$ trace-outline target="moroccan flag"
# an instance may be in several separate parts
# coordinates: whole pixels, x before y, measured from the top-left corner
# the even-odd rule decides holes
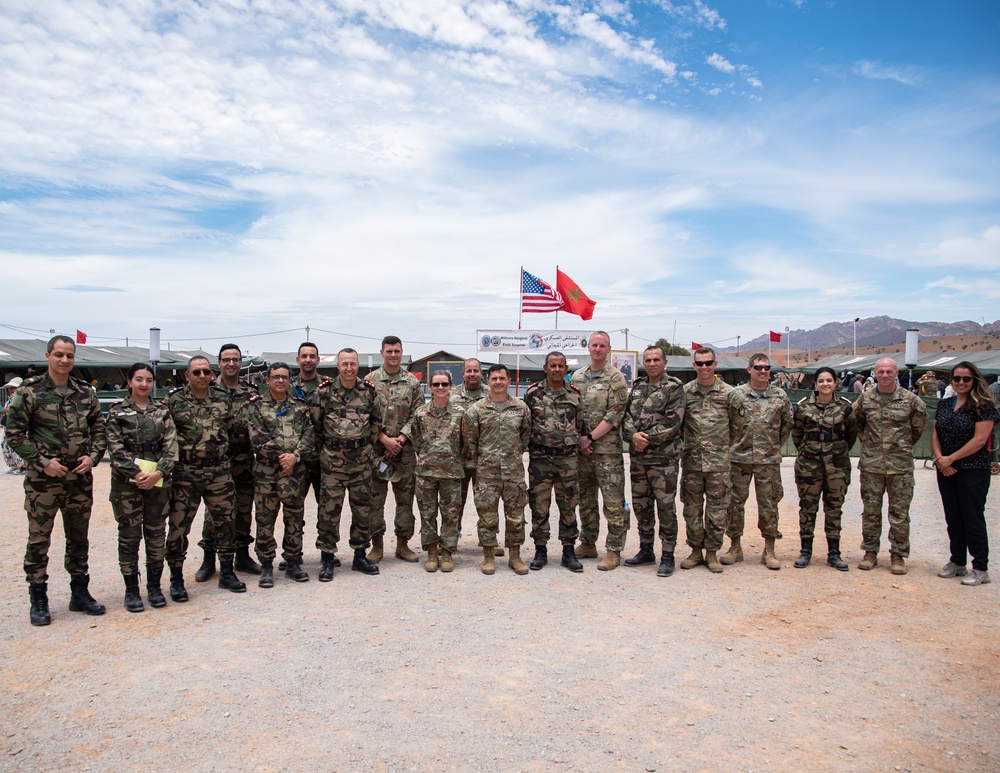
[[[589,298],[567,275],[557,268],[557,291],[562,298],[564,305],[562,310],[581,317],[582,320],[589,320],[593,317],[593,313],[596,303]]]
[[[780,342],[782,338],[782,334],[770,330],[770,342]]]
[[[697,343],[692,341],[691,343],[691,347],[692,351],[695,351],[699,349],[703,348],[703,345],[701,343]]]
[[[76,334],[76,344],[86,344],[87,340],[87,334],[77,329]]]

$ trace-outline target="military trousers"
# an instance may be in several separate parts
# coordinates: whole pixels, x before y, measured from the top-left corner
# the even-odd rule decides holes
[[[276,541],[274,535],[279,509],[282,513],[283,525],[282,556],[285,560],[301,563],[303,556],[304,508],[304,487],[302,483],[300,465],[296,465],[292,476],[282,475],[278,465],[266,467],[258,462],[255,478],[256,540],[255,552],[261,562],[272,563],[276,554]]]
[[[440,544],[442,548],[453,554],[457,549],[460,532],[461,510],[461,479],[449,479],[426,476],[417,476],[415,493],[421,521],[420,541],[423,549]],[[440,532],[438,519],[440,513]]]
[[[819,460],[803,460],[809,464],[800,464],[801,456],[796,460],[795,479],[799,500],[799,525],[800,537],[813,538],[817,516],[821,499],[824,511],[824,531],[827,539],[839,540],[841,532],[842,518],[842,509],[850,483],[851,475],[850,466],[834,466],[831,459]]]
[[[198,544],[205,550],[215,550],[223,560],[233,558],[235,551],[235,530],[234,485],[227,466],[193,471],[175,471],[171,487],[171,507],[167,545],[167,563],[171,568],[182,567],[189,547],[189,533],[201,502],[205,503],[204,521],[212,542],[203,541]]]
[[[629,517],[625,507],[625,478],[623,456],[618,454],[582,454],[578,455],[580,499],[580,539],[583,544],[597,545],[600,529],[600,511],[598,507],[598,491],[603,499],[603,510],[607,526],[606,549],[620,552],[624,550],[629,523]]]
[[[684,468],[680,485],[680,493],[686,527],[686,544],[696,550],[703,549],[717,551],[722,548],[731,494],[731,474],[730,470],[716,471],[691,470]]]
[[[497,537],[499,529],[499,508],[502,500],[505,520],[505,545],[510,546],[521,546],[524,541],[524,511],[527,501],[526,489],[523,479],[519,480],[487,479],[480,477],[474,486],[474,501],[478,515],[478,535],[480,547],[492,546],[496,547],[498,543]]]
[[[25,506],[28,523],[28,539],[24,562],[24,569],[27,582],[33,584],[45,583],[48,579],[48,555],[56,514],[61,511],[65,536],[65,569],[72,576],[87,575],[89,570],[89,527],[93,498],[93,478],[91,473],[64,478],[52,478],[29,467],[24,476]]]
[[[532,529],[530,535],[535,545],[546,545],[550,537],[550,508],[553,490],[559,514],[558,538],[562,545],[574,545],[579,537],[579,530],[576,517],[576,508],[579,503],[578,454],[563,456],[533,454],[529,455],[528,472],[528,499],[531,515]]]
[[[731,468],[732,493],[729,504],[726,532],[731,539],[741,537],[744,531],[745,519],[745,505],[749,495],[751,479],[754,483],[758,512],[758,527],[763,537],[777,538],[778,534],[779,511],[778,505],[784,494],[781,478],[780,464],[752,464],[732,463]]]
[[[396,459],[401,475],[400,479],[391,484],[395,501],[394,529],[396,536],[407,541],[412,538],[415,532],[415,519],[413,505],[415,494],[415,478],[416,456],[413,448],[405,445],[404,449]],[[371,535],[376,536],[384,534],[387,529],[384,511],[390,483],[373,475],[371,486]]]
[[[632,498],[632,509],[636,518],[640,543],[653,543],[657,516],[659,516],[659,537],[664,551],[673,552],[676,546],[678,531],[678,524],[675,503],[678,481],[678,461],[657,463],[648,463],[637,461],[637,456],[630,456],[630,474]]]
[[[370,454],[361,454],[356,457],[334,456],[329,462],[324,456],[322,473],[321,494],[317,515],[317,536],[316,547],[323,552],[336,553],[340,535],[340,525],[345,496],[349,499],[351,514],[351,523],[349,535],[349,544],[352,549],[368,548],[371,536],[370,524],[372,471]]]
[[[253,507],[255,496],[253,453],[248,454],[232,454],[230,461],[230,471],[234,486],[234,497],[235,519],[234,523],[236,548],[248,547],[253,542],[252,529]],[[207,521],[203,525],[203,529],[201,545],[214,550],[214,544]]]
[[[862,538],[861,549],[865,551],[878,552],[880,547],[882,526],[882,504],[884,495],[888,494],[888,535],[891,553],[908,558],[910,546],[909,541],[910,524],[909,509],[914,493],[914,478],[912,470],[891,475],[862,471],[860,475],[860,486],[863,505],[862,522]]]
[[[169,484],[142,491],[132,482],[112,481],[109,499],[118,528],[118,558],[122,576],[131,576],[139,573],[139,542],[145,540],[146,566],[163,567],[166,551],[166,523],[170,508],[171,493]]]

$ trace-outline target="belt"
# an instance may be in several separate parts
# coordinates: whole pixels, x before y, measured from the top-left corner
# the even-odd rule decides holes
[[[835,435],[831,429],[826,431],[810,431],[805,433],[805,439],[822,442],[833,442],[847,439],[844,435],[839,433]]]
[[[186,467],[193,468],[211,468],[228,464],[229,458],[225,456],[208,458],[193,458],[189,455],[181,453],[179,463]]]
[[[529,454],[533,454],[545,456],[569,456],[578,454],[578,448],[576,445],[568,446],[548,446],[537,444],[529,444]]]
[[[159,454],[162,450],[162,440],[156,441],[144,441],[140,443],[126,443],[126,449],[133,454],[150,453]]]
[[[348,440],[344,440],[331,438],[325,439],[324,444],[326,448],[333,450],[355,450],[364,446],[370,442],[364,438],[359,438]]]

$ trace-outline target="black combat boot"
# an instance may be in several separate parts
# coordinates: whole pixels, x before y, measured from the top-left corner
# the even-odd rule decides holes
[[[653,548],[653,543],[640,542],[640,546],[636,555],[623,561],[625,566],[637,566],[654,563],[656,560]]]
[[[107,608],[95,600],[89,592],[89,575],[71,576],[71,597],[69,603],[69,610],[83,612],[89,615],[96,616],[105,614]]]
[[[189,598],[185,587],[183,575],[183,567],[170,567],[170,576],[169,595],[174,602],[180,603],[187,602]]]
[[[673,552],[671,552],[664,550],[661,556],[661,560],[657,569],[657,577],[669,577],[674,573],[675,567],[675,560]]]
[[[139,574],[132,575],[124,575],[123,578],[125,586],[124,606],[127,611],[134,613],[143,612],[145,608],[140,595],[139,586]]]
[[[561,561],[561,565],[573,572],[578,573],[583,571],[583,564],[576,558],[573,544],[564,544],[562,557]]]
[[[273,567],[273,563],[271,562],[263,561],[260,566],[261,570],[258,583],[259,587],[264,588],[271,588],[274,586]]]
[[[220,558],[219,565],[219,576],[218,585],[220,588],[227,589],[235,593],[242,593],[246,591],[246,585],[236,575],[234,571],[233,558]]]
[[[256,563],[250,555],[248,546],[244,546],[236,549],[234,564],[234,569],[248,574],[261,575],[261,566]]]
[[[163,564],[157,565],[147,565],[147,596],[151,607],[158,608],[166,606],[166,600],[161,589],[161,581],[163,569]]]
[[[287,561],[286,563],[285,576],[296,582],[305,582],[309,581],[309,574],[303,570],[299,561]]]
[[[216,568],[215,564],[216,554],[214,550],[205,550],[203,561],[201,565],[196,572],[195,578],[196,582],[205,582],[214,576],[216,572]]]
[[[38,584],[29,584],[30,612],[30,621],[32,626],[44,626],[51,624],[51,616],[49,611],[47,593],[47,583],[40,583]]]
[[[377,565],[368,560],[365,550],[362,547],[355,550],[352,566],[352,570],[364,573],[370,575],[378,575],[380,572]]]
[[[335,565],[333,560],[335,555],[325,551],[321,553],[321,568],[318,576],[319,582],[329,582],[333,580]],[[293,562],[286,562],[286,570],[288,565]]]
[[[828,550],[827,565],[843,572],[849,571],[849,565],[842,560],[840,552],[840,541],[838,537],[837,539],[827,538]]]
[[[535,545],[535,554],[529,565],[531,570],[541,570],[547,563],[547,545]]]
[[[794,563],[795,568],[805,568],[810,564],[812,553],[814,538],[810,536],[809,537],[803,536],[801,538],[801,549],[800,554]]]

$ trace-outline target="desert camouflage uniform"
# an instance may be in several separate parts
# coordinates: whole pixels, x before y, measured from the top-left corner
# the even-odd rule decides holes
[[[283,402],[276,401],[268,389],[267,394],[251,400],[248,406],[248,424],[249,436],[256,458],[254,469],[257,524],[257,542],[255,551],[261,563],[273,563],[276,550],[274,532],[279,508],[282,509],[284,526],[282,547],[284,560],[301,563],[303,554],[304,509],[304,466],[301,460],[307,456],[315,456],[315,437],[311,408],[308,404],[291,395]],[[283,475],[278,459],[284,453],[299,454],[300,460],[296,464],[291,475]]]
[[[832,401],[823,404],[813,395],[800,400],[795,409],[792,433],[792,438],[797,450],[795,466],[795,478],[799,499],[800,537],[813,537],[821,496],[823,501],[825,533],[827,539],[840,540],[842,508],[851,479],[850,451],[857,438],[857,428],[852,402],[846,398],[834,397]]]
[[[188,536],[201,501],[205,501],[204,532],[211,538],[198,543],[204,550],[216,550],[221,560],[232,560],[236,549],[234,487],[230,471],[229,445],[234,418],[231,399],[225,390],[210,385],[206,398],[195,398],[188,384],[170,391],[166,401],[177,430],[179,447],[178,463],[175,467],[171,489],[170,527],[167,542],[167,563],[172,568],[182,567],[189,545]]]
[[[488,389],[482,386],[477,390],[469,390],[464,383],[453,388],[449,395],[449,402],[460,405],[463,411],[467,410],[470,406],[488,395]],[[474,485],[475,481],[475,460],[467,459],[464,466],[464,472],[461,491],[461,498],[463,513],[466,503],[470,483]],[[461,531],[461,516],[460,514],[459,530]]]
[[[675,504],[678,479],[678,466],[683,449],[682,425],[685,411],[685,395],[682,382],[664,373],[657,384],[653,384],[645,377],[636,378],[628,400],[622,430],[623,439],[630,443],[630,472],[633,510],[636,517],[640,543],[653,544],[657,510],[660,518],[659,535],[664,551],[672,553],[676,546],[678,527]],[[631,447],[632,436],[638,432],[646,433],[650,444],[641,453]]]
[[[881,538],[883,494],[888,493],[889,540],[891,552],[904,558],[909,556],[910,505],[914,488],[913,465],[913,448],[926,429],[927,410],[923,400],[897,385],[891,395],[882,395],[877,388],[862,394],[853,405],[861,444],[860,481],[863,504],[861,549],[878,553]]]
[[[503,501],[505,521],[505,545],[520,546],[524,541],[524,510],[527,500],[524,479],[523,453],[527,449],[531,433],[531,420],[529,410],[523,402],[508,396],[505,402],[497,405],[489,397],[474,404],[465,414],[462,425],[464,448],[467,457],[476,460],[476,483],[474,489],[474,500],[478,515],[478,534],[480,547],[496,547],[499,527],[499,502]]]
[[[304,500],[311,485],[317,505],[319,501],[321,482],[321,473],[318,455],[318,449],[314,449],[308,456],[303,453],[301,463],[305,472],[302,476],[303,496]],[[312,406],[316,404],[317,391],[321,380],[318,375],[312,380],[302,380],[296,376],[288,393]]]
[[[395,438],[402,434],[408,438],[402,450],[395,460],[401,475],[400,479],[392,484],[394,498],[396,502],[394,524],[394,530],[397,537],[407,541],[413,537],[415,530],[413,503],[415,491],[415,470],[416,460],[414,450],[409,440],[409,423],[418,407],[424,404],[423,392],[419,381],[402,367],[395,375],[388,375],[382,366],[364,379],[375,388],[379,398],[383,424],[382,430],[387,436]],[[386,530],[384,510],[390,483],[376,476],[372,478],[371,533],[375,537],[384,534]],[[381,457],[384,448],[379,442],[375,449]]]
[[[228,393],[232,401],[233,411],[233,423],[229,449],[230,469],[235,491],[234,505],[235,509],[236,548],[248,547],[253,541],[252,530],[253,506],[255,494],[254,477],[254,454],[250,442],[247,426],[247,403],[252,396],[260,394],[257,389],[241,379],[235,389],[229,389],[219,378],[214,385]],[[211,545],[210,537],[203,524],[203,544]],[[264,393],[268,391],[265,384]]]
[[[48,551],[56,515],[61,509],[66,540],[65,567],[71,577],[88,576],[89,545],[88,532],[93,500],[93,475],[68,473],[62,478],[49,477],[42,471],[53,457],[71,470],[79,464],[79,459],[88,456],[97,464],[103,456],[106,448],[105,425],[96,395],[86,382],[70,377],[65,386],[55,386],[47,373],[25,380],[15,393],[9,404],[6,438],[9,447],[23,459],[27,466],[24,482],[25,498],[24,505],[28,520],[28,539],[24,565],[27,583],[39,584],[47,582]]]
[[[450,401],[444,408],[428,403],[417,408],[410,425],[412,443],[416,453],[416,498],[421,520],[421,545],[423,549],[439,544],[451,554],[456,551],[460,534],[461,498],[461,483],[464,473],[461,429],[464,411],[460,403]],[[438,530],[438,513],[440,509],[440,534]]]
[[[621,437],[619,431],[627,402],[628,390],[625,378],[618,369],[608,364],[603,370],[593,371],[589,365],[574,372],[570,382],[583,394],[584,420],[592,432],[604,419],[615,429],[594,442],[592,455],[579,454],[579,467],[581,544],[596,545],[600,530],[600,512],[598,506],[598,489],[603,499],[604,514],[608,530],[605,547],[608,551],[624,551],[629,522],[628,513],[625,509],[625,484]]]
[[[171,475],[178,458],[177,432],[167,406],[161,402],[150,400],[146,408],[142,410],[127,397],[122,401],[111,406],[106,423],[109,459],[112,467],[109,498],[119,529],[119,563],[123,576],[137,575],[138,571],[139,540],[145,539],[146,565],[162,569],[166,550],[166,521],[170,508]],[[146,490],[139,489],[133,479],[141,472],[134,459],[156,462],[158,471],[163,472],[162,486]]]
[[[337,379],[321,383],[313,412],[322,473],[322,494],[319,501],[316,545],[322,552],[336,553],[345,494],[349,496],[352,519],[349,540],[350,547],[355,550],[369,547],[371,532],[371,512],[374,447],[383,424],[379,399],[373,386],[359,379],[353,387],[346,387]]]
[[[539,381],[528,388],[524,400],[531,415],[531,435],[529,444],[528,485],[528,497],[532,518],[531,538],[536,545],[546,545],[550,537],[550,507],[553,488],[559,513],[558,539],[562,545],[574,545],[579,536],[576,514],[576,508],[579,502],[578,467],[578,449],[580,438],[589,431],[585,424],[581,391],[572,385],[556,390],[552,389],[546,381]]]

